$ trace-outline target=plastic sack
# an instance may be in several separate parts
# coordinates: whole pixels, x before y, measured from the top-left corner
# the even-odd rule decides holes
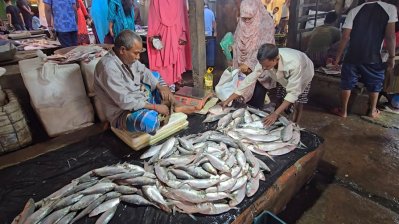
[[[224,101],[234,93],[237,88],[239,81],[239,69],[236,69],[232,71],[229,70],[232,68],[227,68],[223,73],[218,83],[215,88],[215,92],[217,97],[221,100]]]

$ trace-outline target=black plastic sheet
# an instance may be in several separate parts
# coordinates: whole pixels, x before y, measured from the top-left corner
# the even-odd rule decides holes
[[[134,164],[143,165],[139,158],[144,151],[135,152],[126,145],[110,131],[107,131],[82,141],[65,147],[0,171],[0,223],[10,223],[13,219],[23,208],[29,197],[38,201],[71,182],[72,179],[76,178],[93,169],[125,161]],[[252,197],[244,199],[242,203],[238,205],[238,209],[233,209],[226,213],[214,216],[199,215],[195,213],[196,221],[187,215],[178,212],[174,215],[166,213],[154,207],[140,207],[123,203],[119,205],[115,215],[110,223],[140,223],[144,224],[161,223],[169,223],[173,224],[182,223],[231,223],[243,211],[261,196],[276,180],[283,172],[308,153],[316,149],[323,141],[318,135],[304,131],[301,134],[301,141],[308,147],[304,149],[297,149],[286,155],[275,157],[276,163],[263,156],[256,156],[264,161],[273,171],[269,174],[265,173],[266,181],[261,181],[258,192]],[[193,116],[189,118],[190,128],[180,132],[179,136],[206,131],[215,128],[215,124],[202,124],[203,116]],[[95,223],[97,217],[90,218],[86,217],[76,223]]]

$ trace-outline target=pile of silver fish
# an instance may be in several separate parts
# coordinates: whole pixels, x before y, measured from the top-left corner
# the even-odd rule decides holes
[[[284,116],[280,116],[278,121],[268,127],[264,127],[262,120],[270,114],[263,111],[249,107],[237,109],[231,108],[222,108],[219,104],[209,109],[209,113],[204,121],[205,123],[218,121],[217,130],[221,131],[235,140],[242,142],[243,145],[254,153],[270,157],[271,156],[277,156],[286,154],[297,148],[301,148],[305,147],[300,141],[300,133],[301,129],[299,126],[285,118]]]
[[[265,128],[262,123],[262,118],[268,115],[264,111],[248,108],[234,109],[215,106],[211,110],[204,122],[213,122],[218,121],[217,130],[180,137],[172,137],[163,143],[152,147],[142,154],[141,159],[149,159],[144,162],[144,167],[126,163],[107,166],[93,170],[73,180],[67,185],[36,203],[31,198],[26,204],[22,212],[14,219],[13,223],[25,224],[48,223],[67,224],[72,223],[86,216],[99,216],[96,223],[108,223],[113,217],[120,202],[140,206],[153,206],[169,213],[177,211],[191,215],[195,213],[210,215],[220,214],[233,209],[247,197],[252,197],[258,190],[260,181],[267,180],[263,172],[271,171],[266,163],[254,156],[253,152],[270,158],[274,161],[272,156],[285,154],[300,146],[300,128],[283,117],[271,127]]]

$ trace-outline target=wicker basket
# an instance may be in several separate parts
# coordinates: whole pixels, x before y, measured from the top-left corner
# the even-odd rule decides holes
[[[31,133],[27,124],[27,122],[16,97],[12,91],[5,89],[4,91],[6,94],[8,101],[4,106],[0,107],[0,154],[7,152],[16,150],[28,145],[32,142]]]

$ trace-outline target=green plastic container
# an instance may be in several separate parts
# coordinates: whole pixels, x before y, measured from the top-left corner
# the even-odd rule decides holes
[[[272,213],[268,211],[265,211],[259,215],[255,218],[253,223],[256,224],[287,224],[275,215]]]

